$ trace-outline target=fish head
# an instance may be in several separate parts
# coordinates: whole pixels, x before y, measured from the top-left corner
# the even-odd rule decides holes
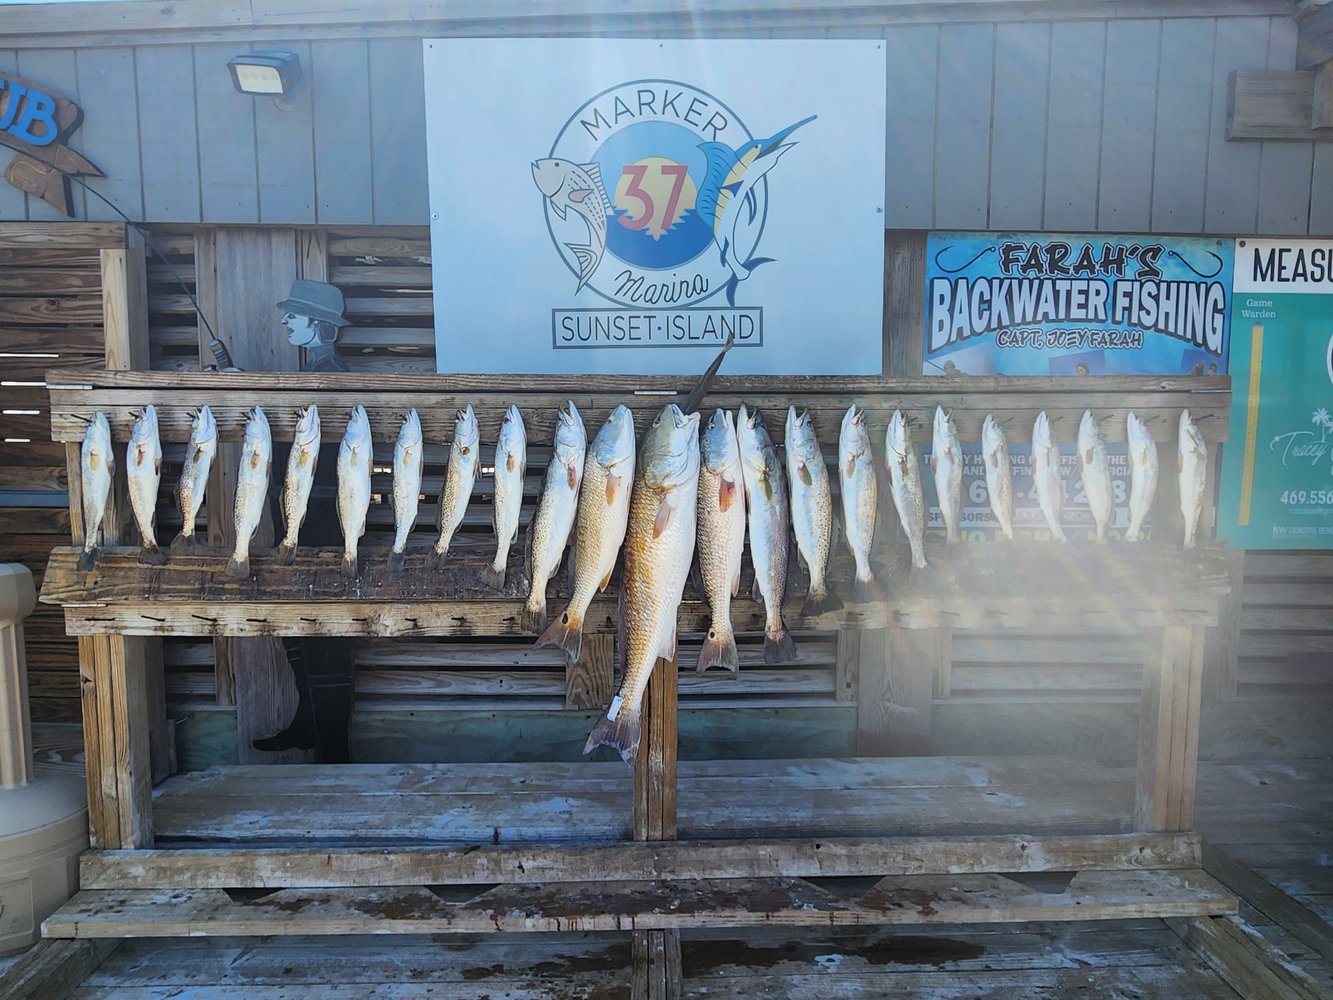
[[[758,409],[750,409],[742,404],[737,425],[737,436],[742,462],[751,469],[761,472],[770,466],[776,464],[776,454],[762,412]]]
[[[1079,449],[1081,453],[1100,439],[1100,430],[1096,419],[1090,411],[1085,409],[1081,417],[1078,435]]]
[[[1147,429],[1147,425],[1133,411],[1129,411],[1126,418],[1127,438],[1132,448],[1141,447],[1145,442],[1151,439]]]
[[[812,418],[807,409],[797,415],[794,407],[789,407],[786,428],[786,446],[788,453],[796,456],[807,463],[823,462]]]
[[[1201,432],[1196,424],[1191,418],[1188,410],[1183,410],[1179,422],[1178,448],[1182,457],[1189,454],[1194,453],[1201,456],[1207,454],[1207,447]]]
[[[998,421],[991,414],[987,414],[983,424],[982,440],[983,450],[988,454],[1005,449],[1007,443],[1004,432]]]
[[[701,462],[711,473],[719,474],[728,469],[736,467],[740,460],[739,448],[734,419],[731,412],[718,408],[713,413],[704,427],[701,438]]]
[[[633,414],[625,405],[618,405],[607,418],[594,440],[592,447],[595,460],[601,465],[608,468],[633,459],[635,452],[635,435]]]
[[[84,437],[84,446],[86,450],[104,456],[110,454],[111,439],[109,423],[104,413],[97,411],[89,421]]]
[[[305,449],[317,447],[320,437],[320,421],[317,406],[313,405],[301,407],[298,411],[298,419],[294,436],[294,442],[296,446]]]
[[[244,447],[254,450],[258,448],[271,440],[269,426],[266,415],[260,406],[256,405],[249,410],[244,439]]]
[[[370,439],[370,428],[368,415],[363,405],[357,403],[349,413],[345,435],[345,439]]]
[[[403,414],[398,437],[398,444],[404,447],[411,447],[420,445],[422,438],[422,431],[417,411],[413,408]]]
[[[933,424],[933,439],[937,450],[941,450],[954,447],[958,441],[958,434],[955,422],[951,412],[944,411],[941,406],[937,405],[934,415]]]
[[[158,424],[156,410],[152,404],[148,404],[136,414],[136,418],[131,431],[130,441],[132,445],[138,446],[150,443],[158,438]]]
[[[843,460],[856,458],[868,451],[870,443],[869,431],[864,412],[853,403],[843,416],[840,430],[839,447]]]
[[[479,440],[479,430],[473,408],[469,402],[464,409],[456,411],[454,426],[454,444],[459,447],[463,454],[469,454],[476,450]]]
[[[211,410],[205,403],[192,415],[191,426],[191,442],[197,450],[207,454],[212,454],[216,451],[217,431],[216,422]]]
[[[890,454],[888,456],[891,462],[900,459],[911,451],[912,444],[910,431],[906,418],[901,410],[895,410],[890,420],[886,436],[886,446]]]
[[[649,486],[663,491],[668,490],[697,477],[699,462],[698,428],[700,417],[698,413],[685,414],[676,404],[672,403],[664,407],[645,434],[640,454],[644,481]]]
[[[517,452],[526,450],[526,430],[519,408],[515,405],[511,405],[506,411],[502,419],[499,434],[498,447],[507,452]]]
[[[1033,445],[1037,448],[1048,448],[1053,444],[1049,420],[1045,411],[1040,411],[1036,418],[1033,431]]]
[[[542,158],[532,162],[531,168],[535,184],[544,196],[552,199],[560,190],[571,166],[570,162],[557,158]]]
[[[586,437],[583,422],[574,403],[571,399],[567,404],[567,408],[558,409],[553,448],[556,458],[563,462],[577,461],[581,464],[586,445]]]

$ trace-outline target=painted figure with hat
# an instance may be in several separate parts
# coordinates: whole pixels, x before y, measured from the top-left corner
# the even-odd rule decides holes
[[[335,343],[342,327],[350,322],[344,317],[345,302],[342,292],[332,284],[308,279],[296,279],[293,283],[288,297],[277,304],[277,308],[284,311],[282,322],[287,327],[289,342],[305,350],[304,372],[345,372],[349,369],[336,352]]]

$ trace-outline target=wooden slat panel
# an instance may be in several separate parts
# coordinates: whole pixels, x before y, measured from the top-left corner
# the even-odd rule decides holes
[[[986,229],[989,194],[989,172],[994,25],[945,24],[940,27],[940,71],[937,84],[937,148],[946,152],[935,161],[935,227],[951,229]]]
[[[191,48],[167,46],[137,48],[135,56],[139,118],[138,122],[142,148],[153,153],[142,157],[144,201],[144,217],[155,222],[195,222],[201,219],[200,169],[198,152],[197,119],[195,112],[195,74]]]
[[[68,355],[87,355],[102,358],[104,340],[99,316],[98,324],[81,327],[41,327],[12,325],[0,328],[0,348],[6,352],[17,353],[26,352],[62,355],[59,360],[45,359],[44,363],[49,367],[62,364]],[[100,264],[87,272],[93,275],[95,283],[90,287],[100,288]],[[80,270],[65,273],[79,274]]]
[[[0,295],[8,296],[59,295],[87,292],[100,292],[100,276],[94,268],[30,268],[7,268],[0,271]],[[0,338],[1,341],[8,336],[7,330]]]
[[[372,115],[370,147],[373,163],[373,215],[377,224],[427,224],[429,216],[428,190],[425,148],[425,93],[422,72],[422,45],[416,38],[400,39],[374,39],[369,42],[369,84],[372,96],[378,101],[383,101],[383,95],[394,95],[395,115],[378,114]]]
[[[317,207],[319,218],[342,223],[369,223],[373,221],[372,191],[380,182],[377,177],[372,183],[372,145],[367,42],[359,40],[346,41],[317,41],[311,44],[310,87],[321,98],[314,103],[315,183],[319,201]]]
[[[1047,86],[1050,64],[1051,25],[1045,24],[1000,24],[995,28],[995,94],[992,144],[990,155],[989,229],[1020,231],[1041,228],[1046,144]]]
[[[28,224],[0,224],[0,250],[13,250],[18,251],[50,249],[57,246],[62,252],[71,251],[75,252],[119,247],[125,244],[125,228],[123,223],[111,223],[35,222]]]
[[[80,104],[84,119],[77,134],[84,144],[85,153],[105,176],[96,181],[97,191],[133,219],[144,219],[143,190],[140,173],[140,134],[135,101],[127,98],[136,91],[135,51],[128,46],[102,47],[79,47],[76,53]],[[86,196],[86,219],[120,222],[113,209],[96,197]]]
[[[1256,232],[1260,147],[1255,143],[1226,141],[1224,130],[1213,127],[1210,132],[1205,193],[1204,232],[1247,234]],[[1228,82],[1231,72],[1266,65],[1268,27],[1262,19],[1218,18],[1214,53],[1211,122],[1225,122],[1228,112]]]
[[[932,25],[904,27],[897,25],[886,32],[888,91],[886,133],[886,226],[890,229],[930,229],[934,224],[935,195],[936,91],[938,77],[939,27]]]
[[[1201,233],[1203,226],[1205,185],[1200,182],[1206,175],[1215,21],[1163,20],[1161,30],[1153,168],[1151,226],[1154,231]]]
[[[279,109],[271,101],[254,101],[259,187],[259,222],[266,224],[313,224],[317,220],[315,201],[313,112],[309,88],[287,109]],[[311,66],[311,48],[308,43],[275,40],[273,48],[295,53],[305,67]]]
[[[73,296],[48,296],[10,297],[0,298],[0,324],[46,325],[53,324],[100,324],[102,317],[100,296],[90,295]]]
[[[1098,194],[1098,228],[1104,231],[1139,231],[1148,228],[1150,219],[1160,26],[1160,20],[1113,21],[1107,24],[1106,67],[1103,98],[1100,179]]]
[[[1315,145],[1312,184],[1312,191],[1327,191],[1333,188],[1333,143],[1319,143]],[[1326,235],[1333,235],[1333,199],[1314,197],[1311,201],[1310,209],[1309,232],[1311,236]]]
[[[238,53],[235,44],[194,46],[197,116],[203,126],[199,133],[199,164],[203,219],[211,223],[252,223],[258,221],[258,181],[255,151],[255,108],[259,103],[270,103],[262,98],[248,99],[237,93],[226,70],[226,62]],[[177,287],[173,278],[170,285]]]
[[[1333,127],[1317,130],[1309,128],[1313,122],[1314,82],[1311,78],[1309,98],[1309,112],[1304,115],[1303,129],[1294,133],[1292,142],[1263,142],[1261,151],[1258,202],[1258,231],[1267,234],[1303,235],[1307,232],[1312,198],[1310,188],[1314,146],[1310,139],[1333,139]],[[1272,18],[1267,61],[1270,72],[1290,70],[1296,63],[1297,22],[1289,18]],[[1268,116],[1269,123],[1278,120],[1279,114],[1273,109]],[[1305,94],[1300,99],[1300,110],[1306,111]]]
[[[1097,22],[1054,23],[1052,32],[1047,135],[1044,228],[1051,231],[1087,231],[1096,227],[1097,189],[1100,149],[1106,26]]]
[[[402,227],[406,232],[391,235],[378,232],[382,227],[378,227],[375,235],[361,231],[352,231],[356,234],[334,231],[329,240],[329,256],[334,257],[390,256],[431,257],[431,249],[428,230],[424,229],[417,231],[417,227]]]

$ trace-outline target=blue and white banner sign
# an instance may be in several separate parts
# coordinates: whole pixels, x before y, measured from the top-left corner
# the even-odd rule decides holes
[[[1063,234],[1016,234],[931,232],[927,241],[924,358],[925,374],[1050,375],[1218,374],[1227,372],[1233,251],[1231,240]]]
[[[886,64],[884,41],[537,39],[452,39],[424,41],[425,96],[438,368],[443,372],[687,374],[700,372],[731,335],[736,340],[725,369],[729,374],[864,374],[881,372]]]

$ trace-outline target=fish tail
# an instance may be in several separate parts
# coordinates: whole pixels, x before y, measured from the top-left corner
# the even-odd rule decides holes
[[[603,745],[612,746],[618,751],[625,762],[632,765],[637,755],[641,733],[641,722],[640,709],[622,705],[614,721],[604,715],[600,717],[591,732],[583,750],[584,756],[590,753],[597,747]]]
[[[766,631],[764,642],[764,659],[766,663],[790,662],[796,658],[797,652],[795,644],[784,622],[780,618],[776,631]]]
[[[1124,541],[1133,543],[1139,541],[1140,537],[1140,533],[1138,527],[1131,527],[1125,532]]]
[[[816,588],[811,585],[801,611],[802,616],[816,616],[837,610],[842,606],[842,601],[830,590],[825,587]]]
[[[719,628],[716,623],[711,626],[702,644],[696,667],[697,671],[701,673],[714,666],[719,666],[734,672],[739,671],[739,657],[734,635],[729,624],[724,628]]]
[[[582,289],[588,282],[600,263],[600,257],[590,245],[576,244],[564,244],[574,255],[579,265],[580,279],[576,292]]]
[[[435,544],[433,550],[434,558],[434,562],[437,569],[442,570],[446,567],[446,563],[448,552],[452,538],[452,533],[447,535],[442,534]]]
[[[581,655],[581,640],[582,618],[566,610],[559,618],[551,622],[541,634],[535,648],[560,648],[571,663],[576,662]]]
[[[182,553],[190,553],[194,551],[196,545],[195,538],[193,533],[187,534],[182,532],[173,539],[170,545],[170,551],[175,554]]]
[[[226,575],[234,579],[245,579],[249,577],[250,573],[248,553],[243,556],[239,553],[234,553],[228,561],[224,569]]]
[[[547,624],[545,595],[534,587],[531,592],[523,610],[523,621],[525,629],[539,635],[543,634]]]
[[[94,563],[97,548],[85,548],[81,553],[78,562],[78,569],[85,572],[91,570]]]
[[[496,590],[503,589],[506,576],[506,563],[502,561],[497,563],[493,563],[483,568],[480,572],[481,579],[484,584]]]
[[[395,550],[391,550],[388,561],[388,568],[391,573],[400,573],[404,570],[405,564],[405,551]]]
[[[1056,541],[1063,542],[1067,542],[1068,540],[1061,526],[1057,524],[1053,528],[1053,536]]]
[[[140,564],[159,566],[165,564],[167,560],[164,552],[155,544],[150,543],[143,546],[140,553],[139,560]]]
[[[911,539],[910,544],[913,566],[918,569],[926,568],[927,564],[921,543],[915,539]],[[1008,538],[1012,539],[1012,529],[1009,529]]]
[[[856,576],[853,585],[853,602],[860,604],[876,602],[880,597],[878,583],[872,573],[868,573],[865,577]]]
[[[348,579],[356,579],[358,568],[357,554],[355,549],[347,549],[344,553],[341,565],[341,571],[343,576]]]
[[[291,565],[294,563],[297,546],[295,542],[285,540],[278,545],[277,553],[283,565]]]

